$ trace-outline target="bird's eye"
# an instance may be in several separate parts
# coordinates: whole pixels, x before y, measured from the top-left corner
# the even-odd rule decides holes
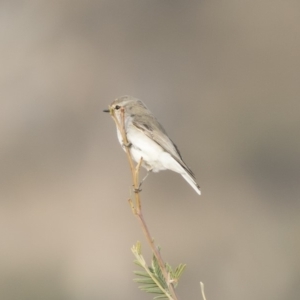
[[[115,108],[116,110],[120,110],[118,109],[122,108],[118,105],[116,105]]]

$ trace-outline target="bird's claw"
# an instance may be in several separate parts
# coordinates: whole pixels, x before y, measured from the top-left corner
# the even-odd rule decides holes
[[[127,143],[123,143],[123,146],[129,148],[132,146],[132,143],[128,142]]]
[[[139,193],[143,190],[139,188],[135,188],[133,189],[134,193]]]
[[[142,191],[141,186],[142,186],[142,182],[140,183],[139,184],[138,188],[133,187],[134,194],[135,193],[140,193]]]

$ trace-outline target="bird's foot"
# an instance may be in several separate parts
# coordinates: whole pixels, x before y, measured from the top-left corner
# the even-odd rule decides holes
[[[123,143],[123,146],[127,148],[130,148],[132,145],[133,144],[129,142],[127,143]]]
[[[134,193],[140,193],[142,191],[141,186],[141,185],[140,183],[138,188],[133,188]]]

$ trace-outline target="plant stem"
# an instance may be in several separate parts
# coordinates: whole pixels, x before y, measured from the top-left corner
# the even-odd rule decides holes
[[[128,141],[125,128],[125,113],[124,108],[121,108],[121,124],[115,115],[113,111],[111,111],[111,115],[116,124],[117,127],[122,136],[123,144],[125,148],[131,171],[135,197],[135,206],[130,198],[129,203],[133,212],[138,219],[141,225],[144,234],[151,248],[153,253],[157,260],[169,289],[172,299],[176,300],[178,299],[175,293],[175,290],[173,285],[170,281],[169,275],[166,269],[165,264],[158,249],[155,245],[148,228],[142,213],[139,184],[139,171],[143,161],[142,157],[139,162],[135,168],[132,157],[130,151],[130,144]]]

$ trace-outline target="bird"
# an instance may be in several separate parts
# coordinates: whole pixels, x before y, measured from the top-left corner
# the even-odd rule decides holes
[[[179,173],[190,185],[194,189],[198,195],[201,195],[200,188],[196,181],[194,173],[192,171],[183,160],[181,155],[176,145],[169,137],[166,131],[142,101],[131,96],[126,95],[116,99],[109,105],[109,109],[103,110],[103,112],[110,113],[116,117],[120,124],[122,124],[121,117],[121,111],[124,111],[124,127],[129,145],[124,145],[122,135],[117,126],[117,134],[119,142],[124,150],[126,152],[126,146],[128,146],[133,159],[138,163],[142,157],[142,165],[147,171],[146,178],[150,172],[158,172],[164,170],[170,170]]]

